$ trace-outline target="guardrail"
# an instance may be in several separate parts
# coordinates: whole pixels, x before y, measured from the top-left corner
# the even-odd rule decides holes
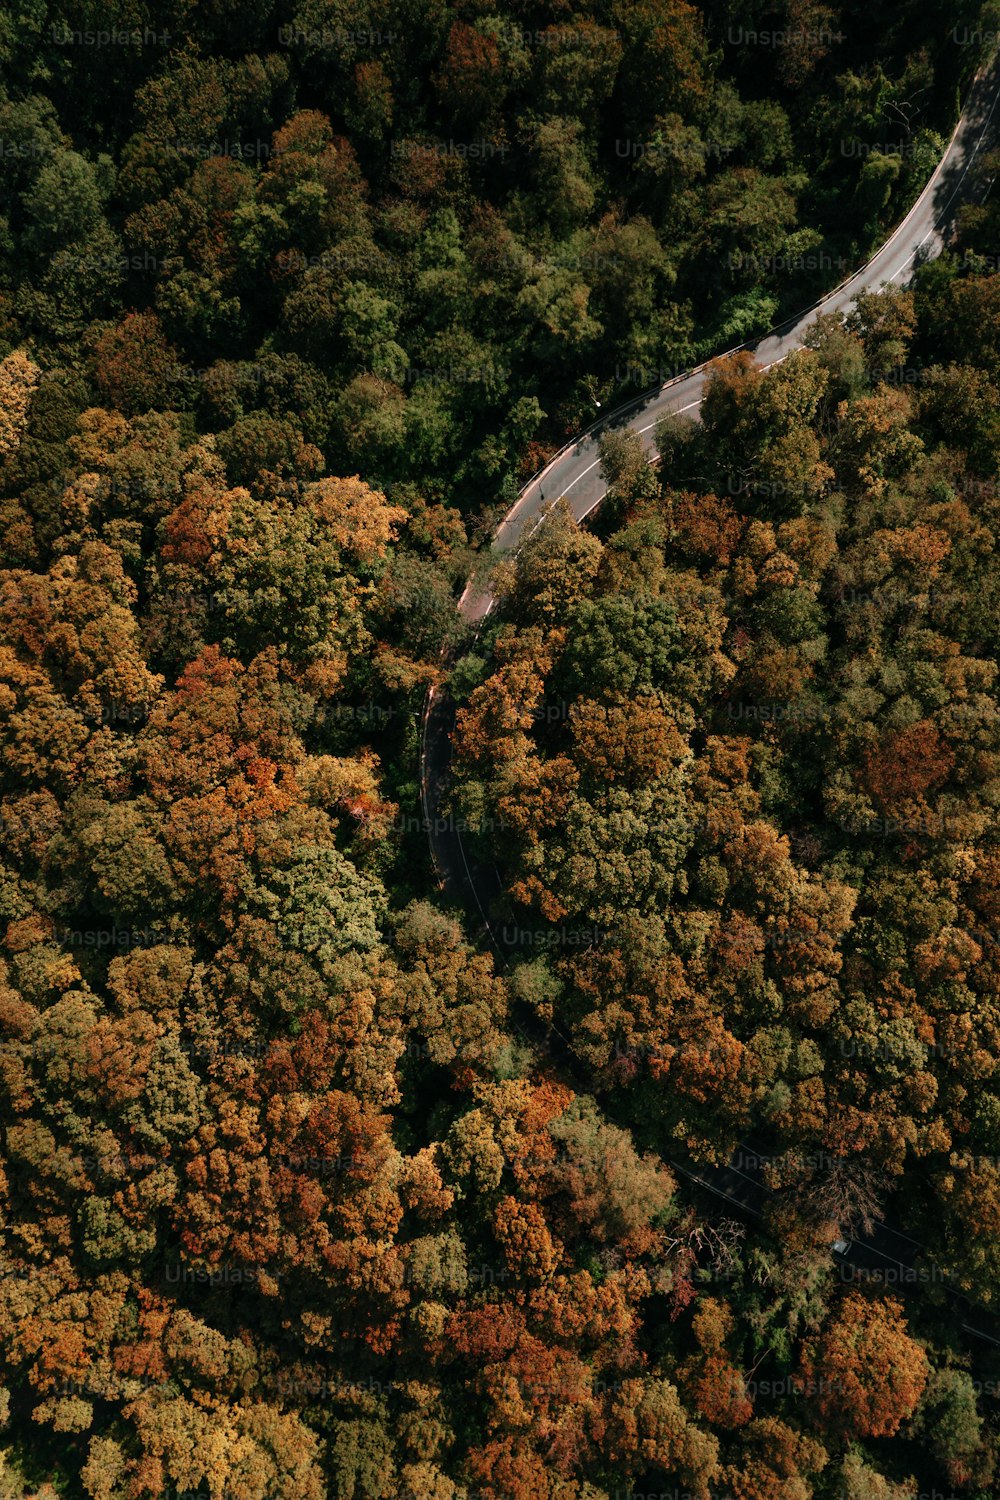
[[[869,271],[915,215],[936,186],[964,123],[964,108],[936,169],[910,208],[878,249],[864,263],[816,300],[763,333],[717,353],[657,386],[650,387],[638,396],[620,404],[570,439],[538,469],[522,487],[515,502],[493,532],[493,538],[536,483],[540,483],[547,473],[584,440],[600,436],[610,425],[627,413],[641,408],[657,396],[697,374],[707,371],[713,363],[741,352],[751,352],[769,338],[782,336],[808,320],[820,316],[824,305]],[[985,127],[958,183],[935,223],[936,230],[947,222],[947,217],[982,143]],[[966,101],[994,61],[993,54],[978,69],[970,84]],[[990,124],[996,107],[996,95],[985,124]]]

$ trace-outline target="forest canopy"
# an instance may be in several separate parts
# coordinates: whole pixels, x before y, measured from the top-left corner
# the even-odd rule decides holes
[[[539,464],[604,408],[763,331],[861,263],[905,211],[940,157],[996,18],[977,6],[646,1],[573,7],[383,4],[65,6],[40,0],[0,17],[0,1496],[102,1500],[576,1500],[662,1492],[708,1500],[908,1500],[932,1492],[991,1493],[1000,1373],[994,1348],[962,1327],[994,1327],[1000,1187],[998,592],[1000,314],[993,156],[983,158],[948,252],[904,290],[865,298],[769,375],[742,353],[716,363],[698,427],[665,429],[655,470],[622,435],[603,446],[609,498],[586,529],[558,504],[497,585],[501,607],[473,642],[454,607],[495,523]],[[420,786],[421,710],[432,686],[456,700],[454,777],[444,815],[500,880],[489,931],[438,889]],[[887,1219],[920,1250],[911,1283],[865,1273],[830,1250]],[[763,1209],[740,1214],[705,1188],[705,1171],[751,1153]]]

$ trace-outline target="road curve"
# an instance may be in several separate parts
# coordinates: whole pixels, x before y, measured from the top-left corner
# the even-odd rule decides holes
[[[943,248],[945,230],[963,196],[971,166],[987,138],[1000,95],[1000,57],[977,75],[958,125],[935,172],[904,220],[867,264],[816,303],[759,340],[737,346],[752,351],[759,366],[766,369],[802,347],[806,332],[821,314],[847,311],[860,293],[903,281],[921,260],[932,257]],[[632,429],[641,436],[645,450],[653,456],[657,421],[666,414],[698,415],[711,360],[616,409],[563,447],[539,474],[529,482],[494,534],[491,550],[498,555],[516,548],[539,520],[546,502],[564,496],[580,521],[601,501],[607,489],[600,471],[598,438],[611,427]],[[475,625],[487,614],[494,601],[490,588],[469,582],[458,607],[464,618]]]
[[[761,339],[736,347],[752,351],[760,368],[768,368],[801,348],[808,329],[822,314],[847,311],[861,293],[904,281],[918,264],[940,252],[955,211],[968,193],[970,168],[987,143],[1000,100],[1000,54],[977,73],[956,129],[935,171],[909,213],[877,253],[864,266],[820,300]],[[600,467],[599,440],[609,429],[636,431],[651,462],[656,457],[655,432],[658,421],[668,413],[697,419],[711,366],[711,360],[612,411],[562,448],[524,489],[491,538],[491,554],[495,559],[516,550],[543,520],[548,503],[563,496],[580,522],[602,501],[607,489]],[[497,881],[479,867],[474,876],[462,841],[460,824],[442,812],[448,779],[453,710],[445,691],[432,689],[425,704],[421,749],[421,779],[423,810],[433,861],[443,890],[479,908],[488,927],[487,903],[497,892]],[[458,604],[459,614],[473,628],[481,624],[496,602],[486,571],[469,580]]]

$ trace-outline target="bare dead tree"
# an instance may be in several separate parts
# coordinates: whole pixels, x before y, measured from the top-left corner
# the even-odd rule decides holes
[[[792,1189],[807,1221],[814,1224],[835,1223],[842,1234],[851,1237],[870,1233],[881,1212],[881,1200],[887,1186],[884,1170],[860,1158],[851,1159],[837,1156],[825,1160],[815,1168],[809,1180]]]

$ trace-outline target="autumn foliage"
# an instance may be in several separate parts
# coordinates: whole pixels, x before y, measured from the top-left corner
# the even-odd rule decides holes
[[[892,1500],[993,1486],[997,1378],[987,1340],[970,1341],[1000,1278],[1000,854],[998,301],[993,157],[970,161],[963,252],[812,330],[808,348],[765,375],[747,352],[712,367],[699,428],[665,423],[656,467],[632,431],[611,423],[600,448],[609,495],[583,527],[554,492],[541,525],[494,570],[497,605],[473,639],[454,608],[467,580],[493,566],[485,542],[531,472],[585,424],[679,369],[749,340],[821,291],[825,263],[860,263],[913,199],[941,150],[974,49],[944,43],[940,7],[783,2],[773,14],[671,0],[612,0],[601,6],[177,5],[13,8],[0,39],[0,1498],[85,1500],[605,1500],[628,1494],[764,1500]],[[448,776],[429,786],[421,755],[427,689],[456,711]],[[926,1276],[897,1289],[863,1282],[890,1219]],[[428,833],[448,840],[461,877],[440,885]],[[788,34],[780,46],[729,42],[743,24]]]

